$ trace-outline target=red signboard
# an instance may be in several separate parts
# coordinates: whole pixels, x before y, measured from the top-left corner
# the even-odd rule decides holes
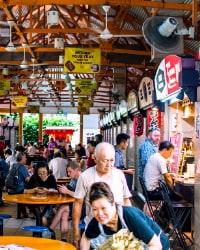
[[[148,109],[147,112],[147,124],[148,130],[158,128],[162,127],[161,126],[161,114],[160,110],[156,109]]]
[[[156,73],[154,81],[155,81],[156,100],[160,100],[169,96],[179,91],[180,89],[180,85],[182,66],[182,61],[180,57],[174,55],[170,55],[166,57],[161,61],[161,62]]]

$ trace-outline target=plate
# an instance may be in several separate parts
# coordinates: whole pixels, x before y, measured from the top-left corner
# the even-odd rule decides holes
[[[29,197],[30,200],[45,200],[49,198],[45,196],[46,197],[42,196],[41,197],[35,196]]]

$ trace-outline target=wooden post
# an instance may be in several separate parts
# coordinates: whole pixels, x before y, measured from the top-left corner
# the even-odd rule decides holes
[[[23,112],[19,113],[19,124],[18,139],[19,145],[22,145],[23,139],[23,113],[21,113]]]
[[[82,145],[83,141],[83,114],[80,114],[80,142]]]
[[[38,139],[41,143],[42,142],[43,145],[43,114],[41,113],[39,113],[39,130]]]

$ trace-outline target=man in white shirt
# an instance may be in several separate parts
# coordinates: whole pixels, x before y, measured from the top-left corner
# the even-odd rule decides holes
[[[67,176],[67,170],[66,172],[68,161],[66,159],[62,158],[61,157],[61,153],[59,151],[54,154],[54,158],[49,162],[49,169],[51,170],[53,175],[54,175],[56,179],[62,178]]]
[[[73,207],[73,211],[72,215],[73,217],[74,239],[74,243],[78,249],[80,241],[80,235],[79,226],[82,206],[85,201],[86,209],[86,216],[85,220],[86,224],[89,222],[92,217],[90,204],[89,203],[89,194],[90,188],[93,183],[101,181],[106,183],[110,186],[117,204],[122,204],[126,206],[131,206],[131,203],[129,199],[132,196],[128,188],[125,177],[122,171],[115,168],[114,166],[115,154],[114,146],[106,142],[102,142],[97,145],[95,149],[94,159],[96,163],[96,166],[90,168],[85,170],[80,176],[78,180],[74,196],[75,200]]]

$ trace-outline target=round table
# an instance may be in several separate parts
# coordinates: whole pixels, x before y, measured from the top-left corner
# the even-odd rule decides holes
[[[16,203],[18,204],[35,205],[39,205],[44,206],[43,209],[39,210],[38,209],[36,220],[36,225],[40,226],[42,223],[42,216],[48,208],[50,205],[59,204],[66,204],[74,202],[75,198],[64,195],[59,194],[49,195],[41,195],[25,193],[23,194],[18,194],[6,195],[4,198],[6,202]]]
[[[44,250],[45,248],[49,250],[75,250],[76,248],[71,244],[56,240],[54,240],[43,238],[28,237],[22,236],[0,236],[0,246],[14,244],[18,244],[22,246],[31,248],[39,250]]]

